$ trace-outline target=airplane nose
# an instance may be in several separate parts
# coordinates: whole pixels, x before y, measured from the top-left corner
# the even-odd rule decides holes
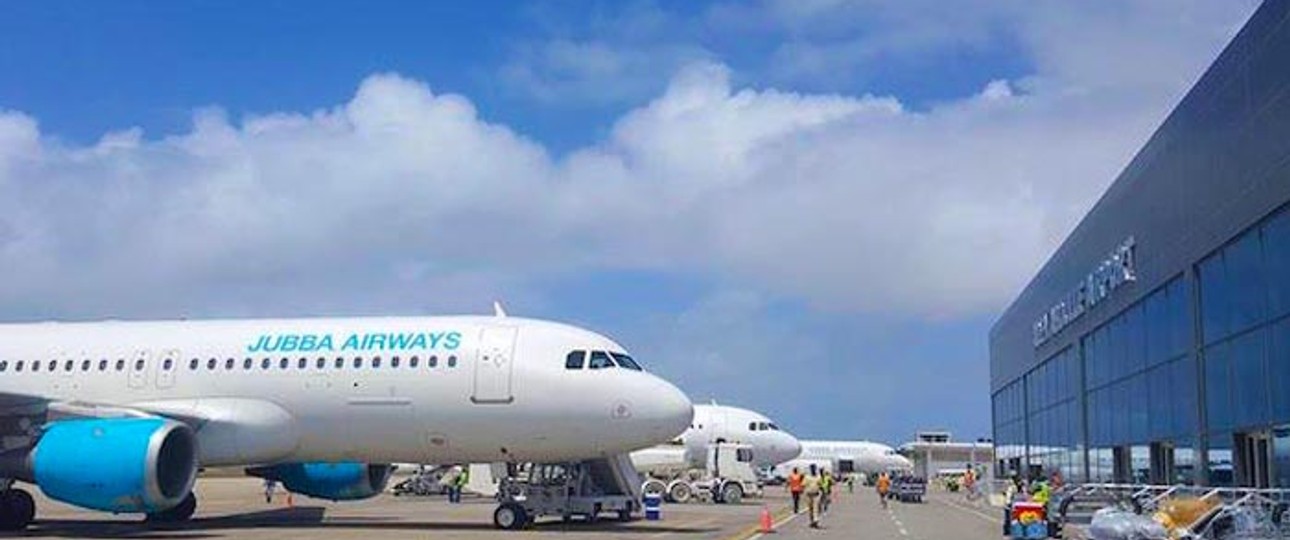
[[[687,429],[693,420],[694,408],[688,396],[675,386],[662,379],[656,378],[645,404],[644,418],[648,423],[649,430],[660,438],[660,442],[667,442],[679,435]]]
[[[801,442],[796,437],[788,435],[789,443],[786,445],[787,449],[787,457],[781,461],[788,461],[797,458],[802,453],[803,449]]]

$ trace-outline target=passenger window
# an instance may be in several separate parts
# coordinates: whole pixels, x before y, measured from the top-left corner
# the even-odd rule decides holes
[[[590,357],[589,365],[588,368],[593,370],[607,368],[611,368],[615,366],[607,353],[600,351],[592,351]]]
[[[457,357],[454,355],[450,355],[447,361],[447,367],[452,368],[456,367],[457,363]]]
[[[566,356],[566,369],[575,370],[579,370],[583,369],[586,354],[585,351],[573,351]]]
[[[98,370],[101,371],[106,371],[108,366],[108,360],[102,358],[99,362],[98,366]]]
[[[243,362],[243,369],[246,370],[250,370],[252,367],[254,362],[252,358],[245,358]]]
[[[81,367],[82,372],[83,371],[89,371],[91,365],[91,361],[89,360],[83,360]]]
[[[641,367],[628,355],[619,353],[613,353],[612,355],[618,366],[628,369],[638,371],[643,371]]]
[[[228,358],[225,362],[225,369],[227,370],[231,370],[233,369],[235,364],[235,360],[232,358]]]
[[[272,361],[268,358],[263,358],[261,361],[261,368],[264,369],[268,369],[271,365]]]
[[[419,357],[417,356],[413,356],[409,361],[409,367],[412,368],[417,368],[419,364]]]
[[[122,359],[118,359],[116,362],[115,366],[115,370],[118,371],[123,371],[125,367],[125,361]]]
[[[8,361],[0,361],[0,372],[7,371],[8,365]]]
[[[163,361],[163,369],[167,371],[171,370],[173,366],[173,360],[168,358]]]
[[[200,364],[200,360],[196,358],[194,358],[190,360],[190,370],[196,370],[198,369]]]
[[[363,364],[363,359],[360,357],[355,357],[353,360],[353,367],[356,368],[361,368]]]
[[[379,368],[381,364],[381,358],[379,356],[372,358],[371,367],[374,368]]]
[[[49,367],[47,371],[52,372],[56,371],[58,363],[56,360],[51,360],[49,363]]]
[[[75,362],[72,360],[67,360],[66,362],[65,360],[65,365],[64,369],[69,372],[73,370]]]
[[[286,369],[288,368],[290,364],[290,360],[289,359],[284,357],[280,359],[279,364],[279,368],[282,369]]]
[[[35,371],[39,371],[40,367],[41,364],[39,360],[35,360],[32,363],[31,371],[32,369],[33,373]]]
[[[400,364],[400,358],[397,356],[391,358],[390,367],[393,368],[398,368]]]
[[[23,359],[15,362],[15,371],[19,372],[23,372],[24,363]]]
[[[308,359],[304,357],[302,357],[298,359],[297,368],[300,369],[304,369],[307,367],[308,363]]]
[[[324,369],[326,365],[326,359],[323,357],[318,357],[316,363],[316,368],[319,369]]]
[[[207,369],[210,370],[214,370],[217,366],[218,362],[215,358],[210,358],[207,362]]]
[[[141,359],[137,359],[134,365],[134,369],[137,371],[142,371],[145,365],[145,361]]]
[[[432,356],[428,358],[427,363],[428,368],[433,368],[437,367],[438,361],[437,356]]]
[[[343,368],[345,360],[341,357],[337,357],[334,362],[334,367],[335,369],[339,369]]]

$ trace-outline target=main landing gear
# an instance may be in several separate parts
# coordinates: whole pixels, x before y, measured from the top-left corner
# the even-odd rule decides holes
[[[189,520],[195,512],[197,505],[197,501],[194,493],[190,493],[177,505],[169,509],[159,512],[147,514],[145,522],[155,524],[170,524],[184,522]]]
[[[9,488],[0,492],[0,530],[9,531],[16,531],[25,529],[34,519],[35,511],[35,503],[31,495],[22,489]]]

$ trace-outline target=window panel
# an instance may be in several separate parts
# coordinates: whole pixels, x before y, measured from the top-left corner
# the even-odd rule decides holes
[[[1274,317],[1290,313],[1290,211],[1284,209],[1263,226],[1263,247],[1269,295],[1268,300],[1270,313]]]
[[[1272,413],[1274,418],[1280,421],[1290,420],[1290,319],[1286,319],[1270,327],[1269,379],[1271,386]]]
[[[1186,281],[1180,278],[1175,278],[1168,288],[1168,298],[1171,327],[1169,332],[1170,340],[1170,357],[1176,357],[1186,353],[1192,348],[1192,334],[1191,300]]]
[[[1166,288],[1160,288],[1143,302],[1144,308],[1145,349],[1149,365],[1154,365],[1169,358],[1170,332],[1169,308]]]
[[[1260,241],[1259,231],[1255,229],[1246,233],[1236,242],[1228,247],[1224,256],[1226,267],[1226,277],[1231,297],[1229,317],[1229,330],[1237,333],[1263,321],[1266,308],[1266,291]]]
[[[1226,289],[1223,254],[1220,252],[1203,261],[1199,267],[1199,278],[1200,285],[1203,334],[1205,343],[1211,343],[1229,334],[1228,311],[1229,293]]]
[[[1205,378],[1206,412],[1209,429],[1227,429],[1231,427],[1232,421],[1232,408],[1230,398],[1230,386],[1228,344],[1222,344],[1208,348],[1205,360]]]
[[[1197,433],[1198,408],[1195,363],[1191,357],[1185,357],[1172,363],[1172,382],[1170,390],[1173,397],[1171,416],[1174,422],[1173,434],[1181,436],[1191,436]]]
[[[1232,341],[1229,349],[1232,366],[1232,397],[1235,426],[1244,426],[1265,423],[1267,419],[1267,377],[1265,367],[1265,345],[1263,328],[1247,333]]]

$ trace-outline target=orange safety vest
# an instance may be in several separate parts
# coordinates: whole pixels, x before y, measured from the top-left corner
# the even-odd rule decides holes
[[[883,475],[878,478],[877,484],[877,488],[879,492],[884,494],[888,492],[890,487],[890,479],[887,475]]]
[[[799,473],[791,473],[788,479],[789,489],[791,493],[799,493],[803,491],[804,487],[803,483],[804,481],[804,476]]]

